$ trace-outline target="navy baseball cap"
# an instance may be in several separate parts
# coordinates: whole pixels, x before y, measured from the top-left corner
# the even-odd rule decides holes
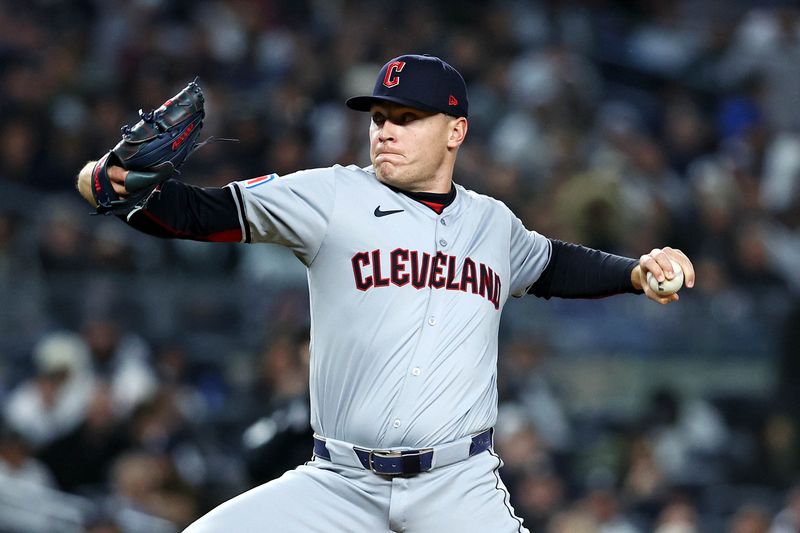
[[[372,95],[351,97],[346,102],[347,107],[359,111],[369,111],[372,105],[379,102],[391,102],[426,111],[439,112],[460,117],[468,117],[468,102],[466,85],[462,76],[457,70],[440,58],[428,55],[410,55],[398,56],[386,63],[382,68],[376,81]]]

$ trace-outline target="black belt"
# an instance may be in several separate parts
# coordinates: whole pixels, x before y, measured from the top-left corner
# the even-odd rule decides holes
[[[434,448],[428,448],[405,450],[383,450],[369,449],[353,446],[353,450],[364,468],[377,474],[390,476],[418,474],[432,469],[433,457],[435,452]],[[488,449],[492,446],[493,429],[490,428],[472,437],[468,457],[471,457]],[[314,455],[323,459],[331,461],[330,453],[325,444],[325,440],[315,435],[314,440]]]

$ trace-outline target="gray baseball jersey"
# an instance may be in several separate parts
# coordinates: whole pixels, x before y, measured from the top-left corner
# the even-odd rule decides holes
[[[456,199],[440,213],[380,183],[371,167],[334,167],[302,171],[281,177],[274,174],[231,184],[241,214],[242,234],[251,241],[284,244],[307,266],[311,306],[311,350],[310,373],[311,423],[316,434],[370,448],[423,447],[449,442],[493,426],[497,413],[497,343],[501,311],[509,295],[520,296],[537,280],[550,258],[550,240],[524,228],[520,220],[501,202],[457,186]]]
[[[550,259],[550,240],[528,230],[502,203],[457,186],[456,199],[439,214],[427,206],[379,182],[371,168],[333,166],[279,177],[273,174],[229,184],[239,211],[243,240],[287,245],[307,267],[311,304],[311,335],[310,386],[312,427],[325,441],[325,454],[216,508],[186,529],[187,533],[234,531],[295,533],[326,532],[527,532],[514,511],[498,471],[502,462],[492,449],[467,457],[473,435],[494,425],[497,413],[496,364],[500,314],[509,295],[521,296],[537,280]],[[357,457],[355,446],[372,449],[434,447],[432,469],[413,476],[384,477],[367,470]]]

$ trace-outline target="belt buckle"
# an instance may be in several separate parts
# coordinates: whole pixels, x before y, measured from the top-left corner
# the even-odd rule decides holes
[[[374,459],[376,456],[382,458],[396,458],[401,456],[401,453],[398,451],[384,450],[369,450],[368,459],[368,464],[371,471],[376,474],[383,475],[399,475],[403,472],[384,472],[376,470],[374,462]]]
[[[375,469],[374,457],[394,459],[394,458],[419,457],[425,454],[433,452],[433,448],[421,448],[423,449],[407,450],[400,450],[396,451],[390,450],[370,450],[368,456],[368,466],[372,472],[379,475],[394,476],[402,475],[406,472],[403,471],[403,463],[400,462],[398,471],[390,472],[379,471]],[[426,470],[419,469],[418,473]]]

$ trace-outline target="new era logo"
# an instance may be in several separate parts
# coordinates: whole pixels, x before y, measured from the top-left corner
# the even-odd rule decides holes
[[[449,106],[458,106],[458,101],[456,97],[452,95],[449,95],[449,99],[448,102]]]

